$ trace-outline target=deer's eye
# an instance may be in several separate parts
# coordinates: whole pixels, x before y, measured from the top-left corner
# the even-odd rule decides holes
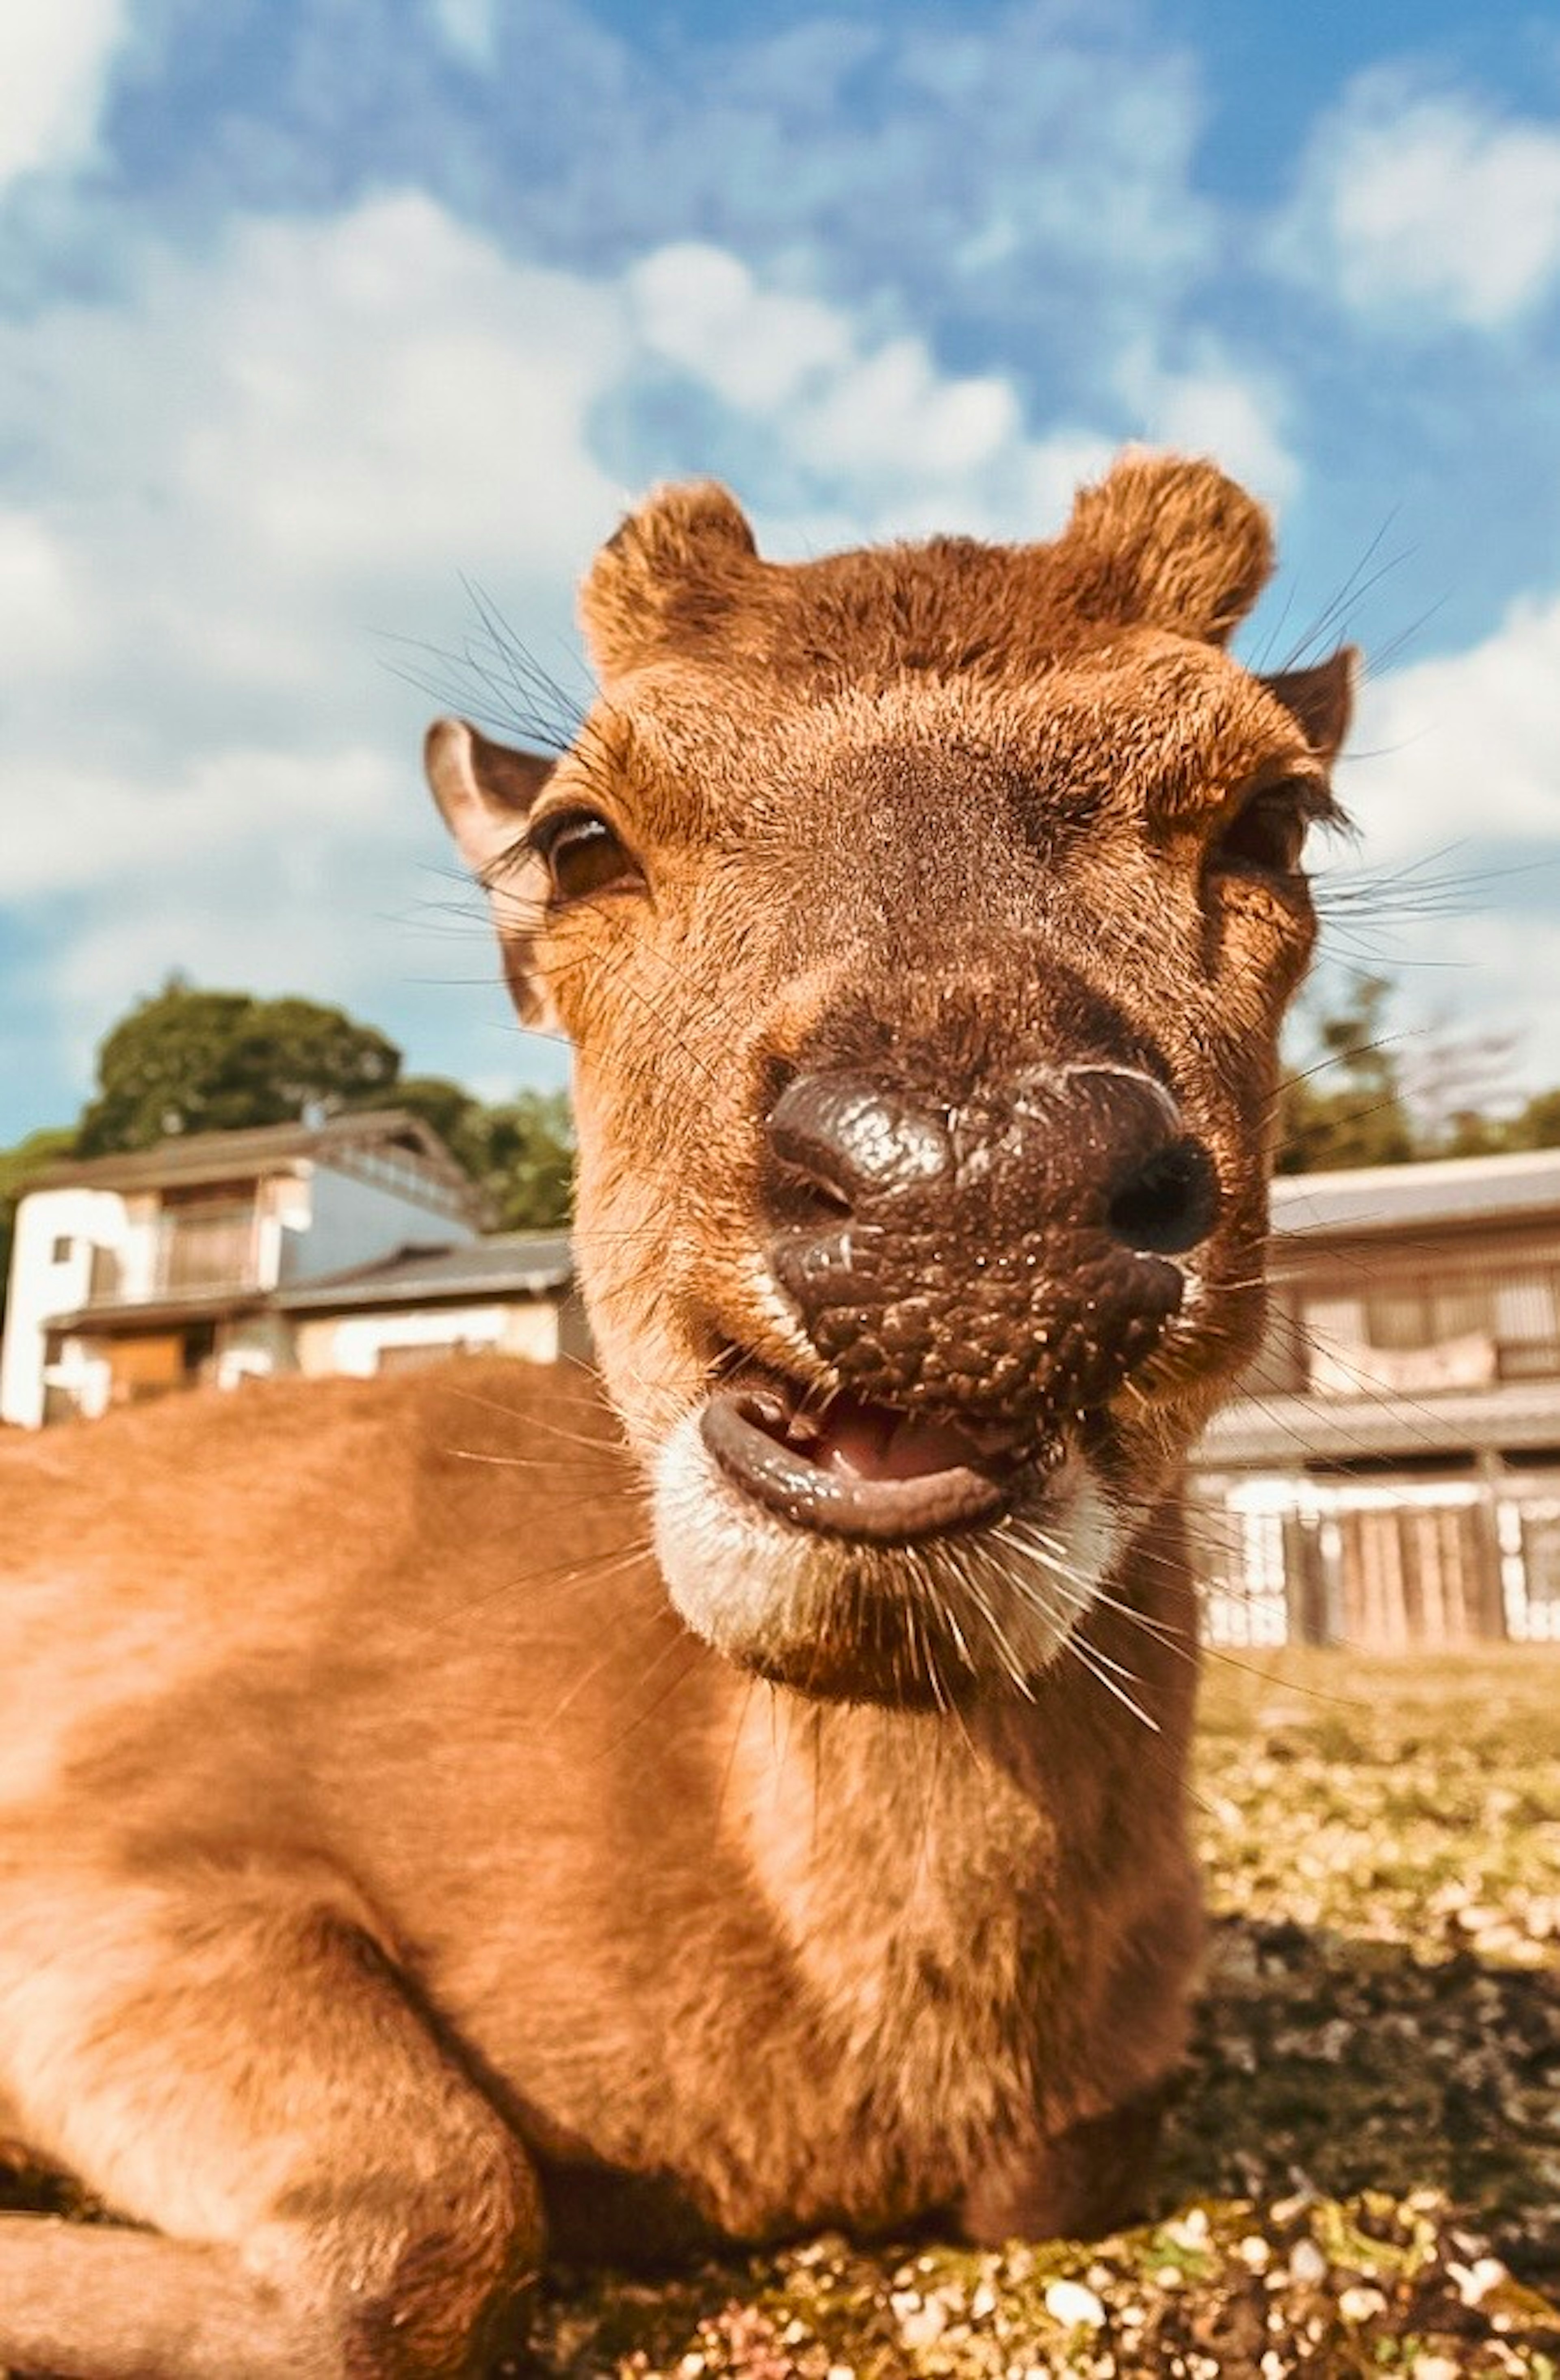
[[[1207,861],[1213,871],[1291,879],[1300,872],[1309,826],[1319,818],[1337,815],[1324,788],[1302,779],[1265,786],[1251,794],[1214,837]]]
[[[549,869],[553,899],[560,904],[571,904],[607,892],[635,889],[643,884],[643,872],[612,827],[593,810],[558,810],[538,822],[529,838]]]

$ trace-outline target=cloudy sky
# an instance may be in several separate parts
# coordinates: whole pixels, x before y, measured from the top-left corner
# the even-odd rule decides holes
[[[1519,1027],[1518,1078],[1560,1081],[1560,30],[1549,6],[1293,7],[1285,0],[823,0],[818,8],[659,0],[5,0],[0,50],[0,1144],[77,1112],[104,1027],[175,967],[200,981],[340,1001],[400,1040],[411,1070],[452,1072],[486,1092],[560,1075],[558,1055],[516,1035],[420,785],[415,755],[431,698],[475,699],[484,658],[473,588],[569,694],[581,687],[571,585],[631,495],[659,478],[716,473],[740,491],[771,553],[945,528],[1024,538],[1055,528],[1076,480],[1133,438],[1213,452],[1276,505],[1286,565],[1243,649],[1275,662],[1354,637],[1373,659],[1361,724],[1340,785],[1364,839],[1329,870],[1337,962],[1389,968],[1409,1050],[1453,1024]]]

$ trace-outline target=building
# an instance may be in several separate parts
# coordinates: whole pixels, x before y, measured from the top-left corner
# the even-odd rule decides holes
[[[339,1114],[324,1122],[186,1135],[141,1151],[60,1164],[47,1170],[18,1204],[0,1374],[0,1419],[29,1427],[207,1380],[222,1385],[298,1364],[297,1340],[284,1299],[306,1281],[390,1258],[411,1243],[461,1248],[478,1239],[479,1196],[424,1123],[402,1111]]]
[[[405,1247],[385,1259],[278,1291],[272,1303],[290,1329],[297,1367],[308,1374],[336,1373],[365,1376],[466,1353],[499,1352],[542,1363],[589,1359],[590,1342],[566,1236],[514,1232],[448,1246]]]
[[[1489,1638],[1560,1641],[1560,1149],[1309,1175],[1274,1184],[1271,1319],[1266,1342],[1234,1399],[1215,1418],[1198,1449],[1196,1478],[1210,1638],[1227,1643],[1336,1642],[1376,1648],[1445,1645]]]

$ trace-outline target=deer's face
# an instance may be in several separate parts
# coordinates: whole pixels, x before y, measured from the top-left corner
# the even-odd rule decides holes
[[[922,549],[769,572],[735,534],[730,503],[707,493],[640,515],[593,574],[587,606],[609,683],[573,752],[544,771],[456,727],[435,732],[434,781],[471,856],[484,864],[522,1000],[549,1008],[574,1040],[580,1136],[578,1251],[607,1380],[653,1486],[657,1541],[671,1594],[692,1626],[736,1661],[810,1692],[917,1703],[1029,1682],[1065,1640],[1257,1333],[1277,1028],[1313,937],[1300,852],[1308,824],[1332,808],[1324,776],[1347,696],[1338,668],[1265,685],[1227,660],[1185,590],[1171,624],[1128,599],[1103,618],[1070,549]],[[683,502],[681,573],[668,557],[668,512]],[[1228,537],[1203,574],[1227,602]]]

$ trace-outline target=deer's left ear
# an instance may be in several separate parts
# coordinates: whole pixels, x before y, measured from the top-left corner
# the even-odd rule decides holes
[[[1324,662],[1309,668],[1264,676],[1260,682],[1298,721],[1313,755],[1329,762],[1336,757],[1346,737],[1352,714],[1354,686],[1360,657],[1355,648],[1344,647]]]
[[[424,742],[425,770],[431,791],[468,869],[481,877],[517,839],[535,801],[551,773],[552,763],[544,758],[493,743],[467,722],[447,717],[433,723]]]
[[[1168,454],[1128,451],[1097,485],[1079,491],[1068,526],[1052,546],[1034,549],[1072,611],[1103,623],[1155,627],[1222,646],[1251,608],[1273,568],[1273,538],[1264,508],[1209,461]]]
[[[536,970],[534,947],[545,899],[545,872],[534,856],[512,871],[500,866],[520,839],[529,814],[554,765],[546,759],[493,743],[466,722],[442,718],[429,729],[425,743],[425,767],[431,791],[467,868],[484,883],[489,895],[511,995],[524,1024],[552,1030],[558,1023],[549,991]]]

